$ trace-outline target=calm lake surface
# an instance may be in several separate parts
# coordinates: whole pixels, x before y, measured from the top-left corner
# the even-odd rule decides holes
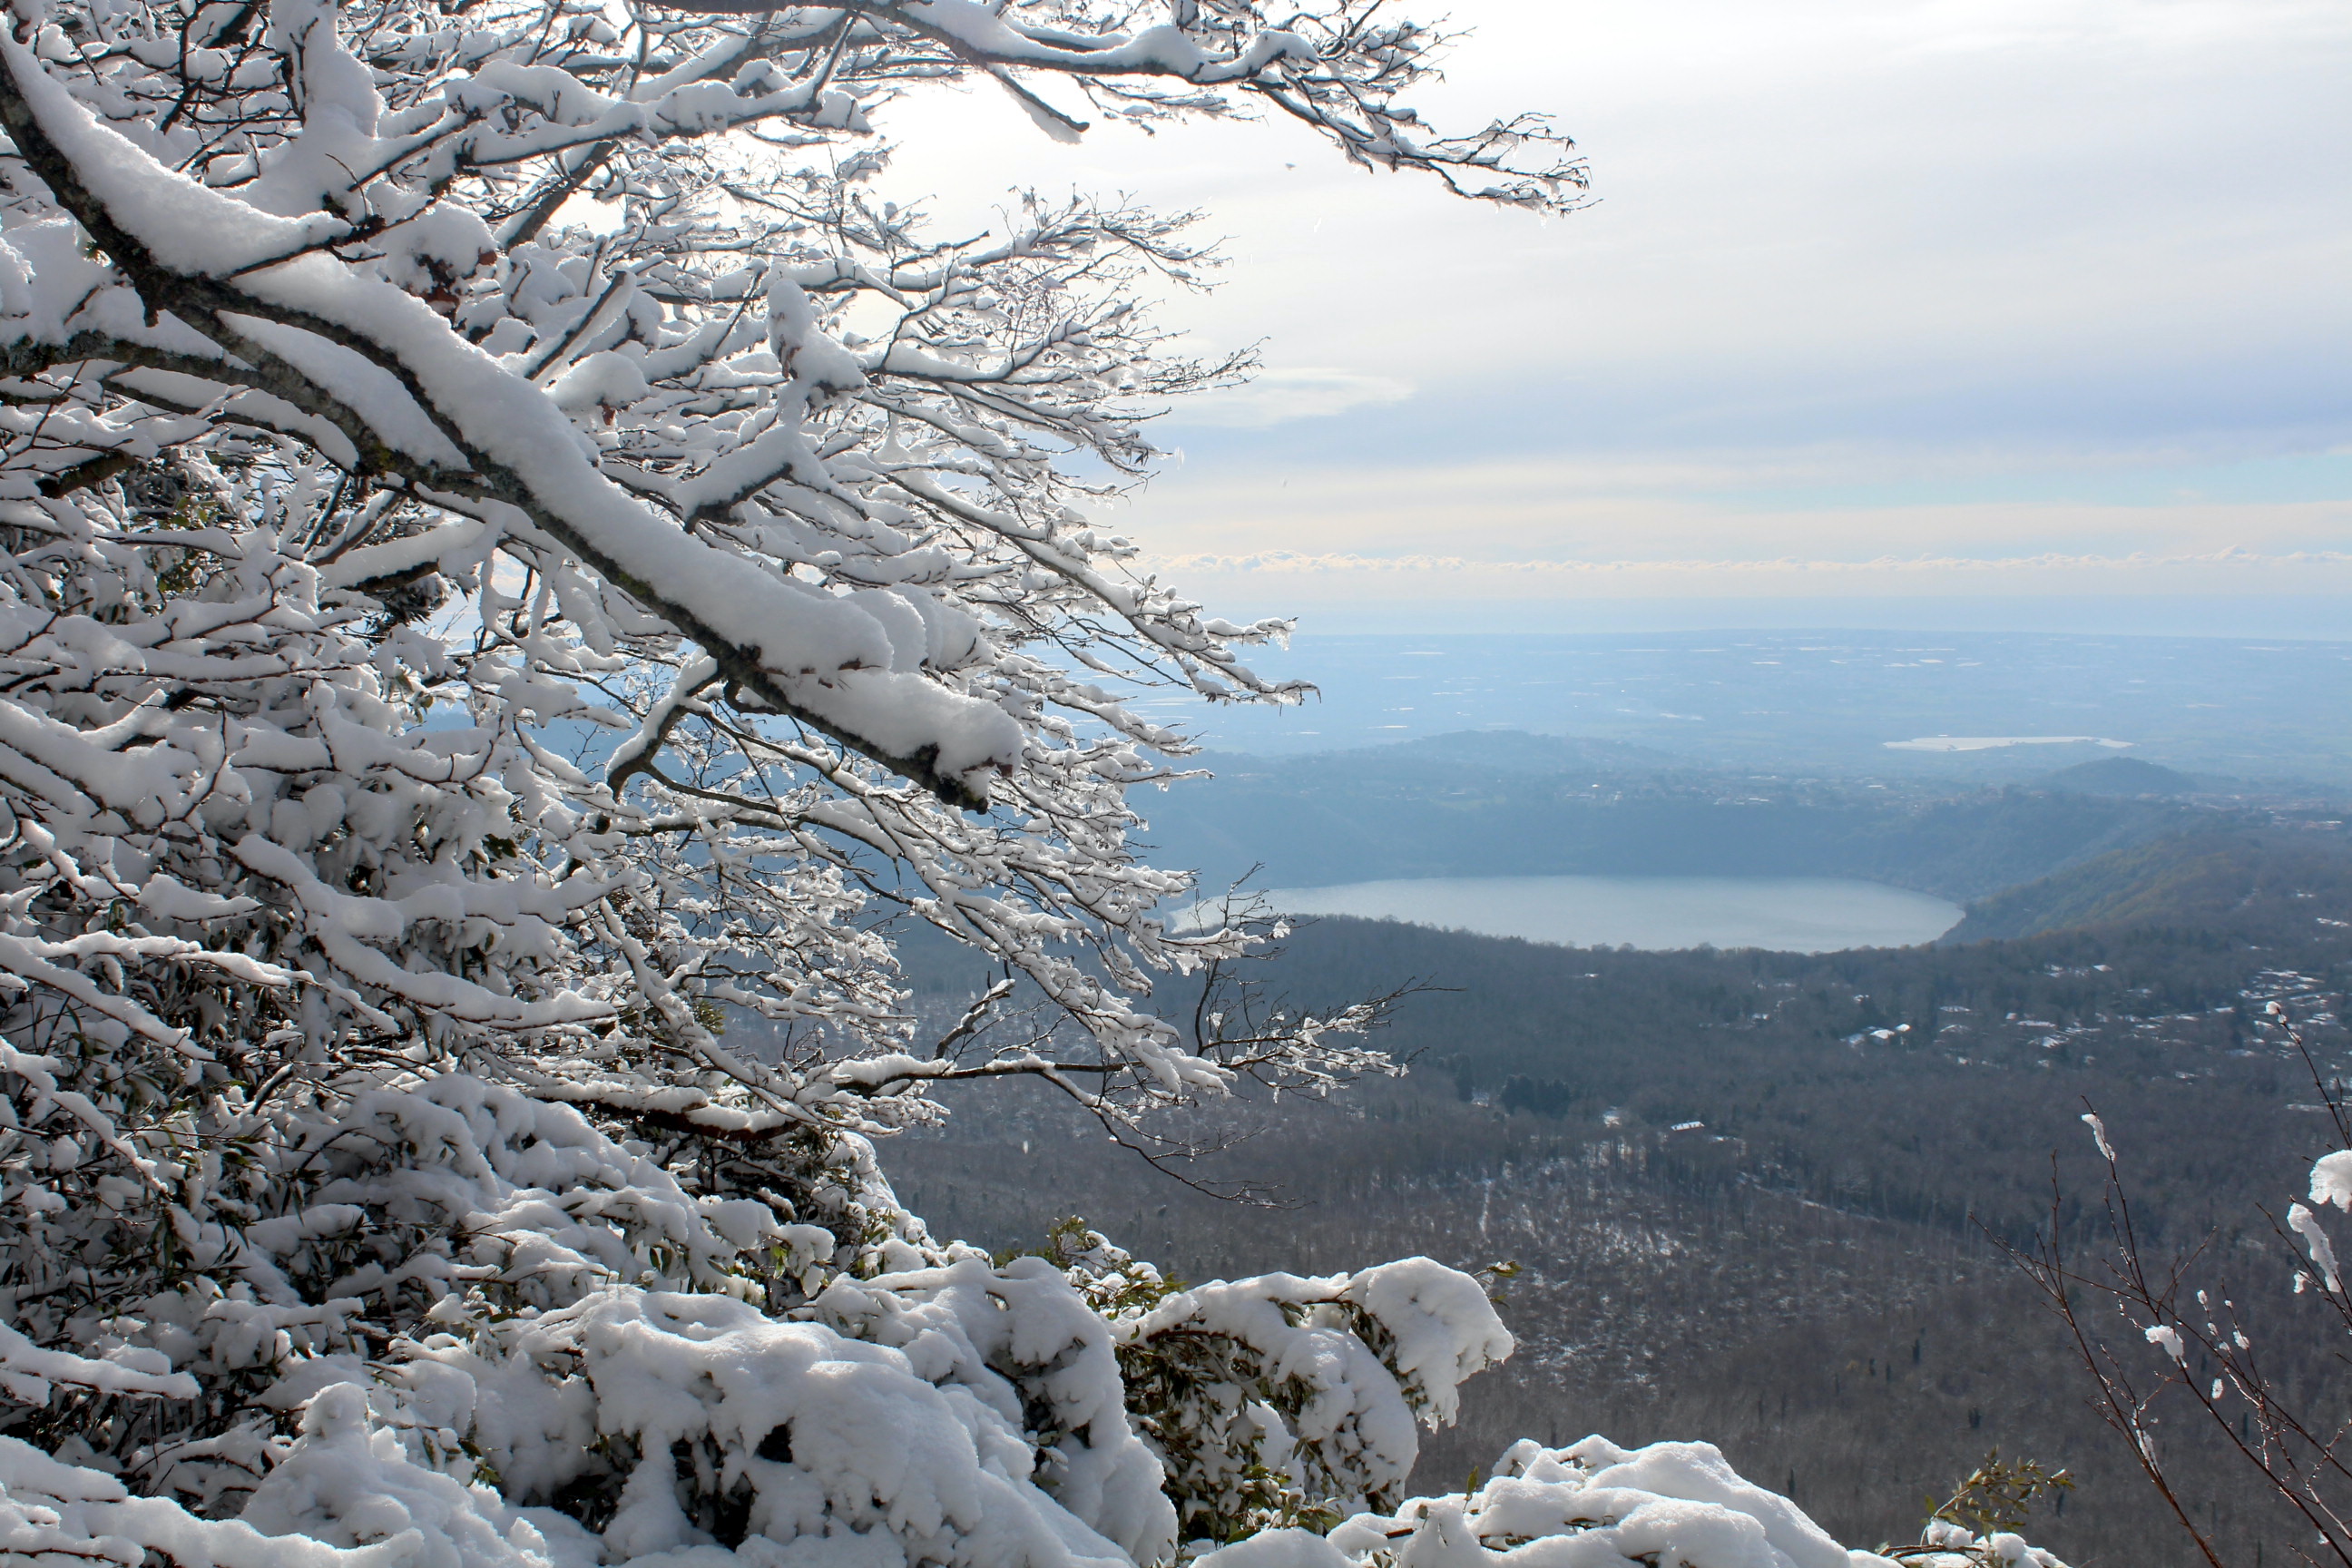
[[[1962,918],[1959,906],[1928,895],[1864,881],[1829,879],[1529,876],[1404,879],[1270,891],[1268,899],[1285,912],[1389,918],[1429,926],[1563,944],[1669,950],[1707,945],[1811,952],[1925,942],[1939,936]]]

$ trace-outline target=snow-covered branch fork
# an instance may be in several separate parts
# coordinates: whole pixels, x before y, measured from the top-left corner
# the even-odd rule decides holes
[[[195,382],[191,406],[256,393],[255,423],[315,440],[358,480],[375,480],[486,522],[524,545],[562,552],[706,652],[720,674],[761,707],[813,723],[960,804],[985,804],[984,772],[1010,772],[1020,740],[1009,718],[891,671],[894,651],[870,616],[793,589],[750,560],[667,526],[584,454],[557,403],[456,335],[425,301],[344,263],[330,247],[366,229],[334,218],[280,218],[174,174],[106,127],[53,80],[21,43],[1,43],[0,116],[20,157],[113,267],[80,279],[37,278],[83,292],[77,318],[107,309],[102,296],[126,285],[132,298],[116,308],[154,322],[95,344],[67,322],[68,352],[164,375],[163,395]],[[36,340],[16,357],[34,374],[55,368]],[[740,490],[789,474],[793,452],[778,463]],[[118,453],[75,454],[74,469]],[[137,396],[142,383],[107,376]]]
[[[840,934],[859,881],[1008,959],[1120,1059],[1180,1060],[1170,1028],[1116,997],[1155,967],[1244,951],[1233,933],[1170,939],[1150,912],[1184,881],[1132,864],[1119,795],[1183,742],[1123,708],[1117,683],[1139,675],[1227,699],[1290,700],[1234,656],[1280,626],[1231,626],[1120,566],[1131,547],[1087,526],[1060,458],[1084,452],[1117,476],[1143,472],[1151,402],[1244,369],[1168,357],[1129,294],[1140,271],[1188,279],[1205,263],[1171,221],[1125,208],[1020,206],[1002,235],[943,247],[857,186],[873,160],[751,170],[730,130],[796,152],[862,132],[861,102],[948,68],[918,35],[842,12],[779,14],[741,27],[670,23],[626,39],[589,11],[475,8],[464,33],[396,6],[356,19],[292,0],[268,13],[221,5],[61,13],[0,45],[0,115],[13,144],[1,416],[16,527],[110,557],[19,567],[24,605],[111,626],[173,591],[244,583],[287,650],[268,668],[310,690],[297,702],[194,685],[142,655],[71,676],[124,713],[159,698],[215,739],[158,811],[185,825],[192,888],[280,911],[308,930],[302,957],[253,972],[393,1038],[418,1017],[513,1030],[650,1017],[781,1115],[807,1088],[718,1053],[684,992],[854,1034],[894,1027],[867,941]],[[439,879],[489,845],[487,882],[540,884],[564,949],[620,954],[619,1001],[609,965],[572,984],[543,940],[428,972],[385,951],[417,915],[362,905],[297,862],[346,823],[280,827],[280,795],[348,792],[312,710],[369,683],[372,761],[411,782],[499,793],[473,847],[426,856]],[[596,777],[549,752],[545,723],[613,732]],[[474,737],[404,730],[398,712],[435,704],[474,720]],[[450,907],[508,942],[512,887]],[[1087,931],[1110,933],[1104,970],[1083,971],[1048,950]],[[1183,1096],[1223,1080],[1208,1066],[1148,1073],[1151,1093]],[[572,195],[614,211],[601,229],[549,226]],[[471,616],[466,647],[414,628],[438,607]],[[1003,800],[1019,821],[961,819],[951,807]],[[243,835],[203,841],[235,801]],[[36,673],[9,700],[47,713]]]
[[[2196,1545],[2203,1560],[2218,1568],[2225,1560],[2190,1502],[2189,1479],[2163,1425],[2193,1426],[2255,1475],[2282,1505],[2280,1516],[2305,1544],[2295,1549],[2306,1562],[2352,1564],[2352,1433],[2333,1399],[2312,1389],[2309,1369],[2315,1360],[2333,1377],[2341,1353],[2324,1347],[2352,1332],[2352,1307],[2333,1239],[2314,1207],[2291,1202],[2283,1220],[2269,1216],[2273,1258],[2316,1331],[2302,1324],[2303,1342],[2285,1338],[2244,1280],[2222,1278],[2223,1255],[2212,1237],[2169,1258],[2161,1258],[2137,1224],[2116,1149],[2096,1111],[2085,1112],[2104,1168],[2105,1247],[2086,1260],[2067,1248],[2054,1180],[2051,1220],[2035,1250],[2011,1253],[2069,1332],[2095,1394],[2094,1408],[2127,1443],[2156,1496]],[[2321,1156],[2311,1168],[2307,1199],[2313,1206],[2352,1211],[2352,1118],[2336,1083],[2312,1056],[2299,1024],[2282,1002],[2271,1001],[2255,1026],[2301,1056],[2343,1149]]]

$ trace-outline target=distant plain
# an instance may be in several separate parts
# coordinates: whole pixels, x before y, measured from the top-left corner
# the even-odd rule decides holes
[[[1265,649],[1253,660],[1265,674],[1313,682],[1318,693],[1302,706],[1280,710],[1226,704],[1201,715],[1171,696],[1163,718],[1192,721],[1211,748],[1265,756],[1341,750],[1486,727],[1565,734],[1653,748],[1687,764],[1824,775],[2007,783],[2117,752],[2190,772],[2266,781],[2352,782],[2352,641],[1833,630],[1584,634],[1299,636],[1289,649]],[[1897,744],[1940,737],[2089,737],[2069,742],[1934,752]]]

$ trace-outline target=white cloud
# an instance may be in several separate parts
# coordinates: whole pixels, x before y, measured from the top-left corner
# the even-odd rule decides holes
[[[2352,7],[2326,0],[1685,0],[1593,10],[1539,0],[1482,0],[1433,110],[1457,124],[1524,106],[1553,110],[1591,155],[1600,205],[1555,224],[1471,208],[1409,178],[1363,174],[1282,122],[1093,134],[1077,149],[1050,145],[990,94],[906,107],[908,174],[937,191],[1124,190],[1163,207],[1202,206],[1234,261],[1226,289],[1170,301],[1164,314],[1217,345],[1263,344],[1269,381],[1169,422],[1192,456],[1119,519],[1143,543],[1171,553],[1456,554],[1497,560],[2075,559],[2325,550],[2352,536],[2352,489],[2306,476],[2297,495],[2253,505],[2149,501],[2155,473],[2340,449],[2352,426],[2343,350],[2352,343],[2352,211],[2335,150],[2352,139]],[[1882,490],[1866,507],[1801,493],[1841,485]],[[1279,459],[1233,447],[1282,421]],[[1975,484],[2010,500],[1931,505]]]
[[[1309,557],[1458,556],[1470,561],[1631,562],[1780,560],[1865,562],[1894,558],[2206,558],[2235,548],[2271,557],[2336,550],[2352,537],[2352,500],[2254,502],[2182,496],[2132,504],[2075,499],[1910,500],[1892,483],[1864,502],[1832,503],[1764,485],[1731,494],[1715,486],[1743,471],[1739,466],[1629,454],[1625,459],[1535,458],[1421,467],[1364,465],[1349,468],[1194,463],[1151,485],[1119,511],[1119,530],[1165,557],[1246,556],[1276,550]]]
[[[1554,578],[1603,578],[1633,575],[1881,576],[1927,574],[1943,575],[2049,571],[2137,574],[2286,571],[2342,573],[2332,590],[2352,589],[2352,551],[2316,551],[2266,553],[2234,548],[2209,552],[2110,555],[2051,552],[2008,556],[1885,556],[1849,560],[1790,557],[1738,559],[1492,560],[1427,554],[1370,556],[1345,553],[1308,554],[1278,549],[1235,555],[1207,553],[1148,558],[1146,568],[1172,574],[1483,574]]]
[[[2352,603],[2352,551],[2232,551],[2111,553],[2047,552],[2018,554],[1547,559],[1485,559],[1433,554],[1372,555],[1271,551],[1160,557],[1139,563],[1227,614],[1307,616],[1311,624],[1328,627],[1334,608],[1387,606],[1385,625],[1418,625],[1439,605],[1487,605],[1489,630],[1504,626],[1517,606],[1656,601],[1811,604],[1829,616],[1818,624],[1842,624],[1829,607],[1869,601],[1937,601],[1949,607],[1969,600],[2066,597],[2155,607],[2196,599],[2270,605],[2268,624],[2312,620],[2302,606],[2334,605],[2323,617],[2335,630],[2294,635],[2341,635],[2342,606]],[[2195,626],[2159,618],[2145,629],[2189,631]]]
[[[1249,452],[1193,459],[1157,479],[1141,505],[1150,512],[1158,497],[1216,490],[1223,500],[1284,489],[1338,499],[1442,492],[1488,497],[1527,490],[1561,497],[1769,495],[1773,492],[1971,487],[2019,477],[2076,488],[2169,470],[2210,470],[2241,456],[2208,443],[2176,439],[2101,444],[1965,441],[1833,441],[1725,447],[1633,447],[1450,456],[1439,445],[1425,443],[1398,450],[1391,442],[1399,426],[1391,421],[1362,437],[1368,447],[1392,439],[1372,460],[1342,464],[1286,453],[1277,465]],[[2352,444],[2297,455],[2352,459]],[[1172,427],[1193,423],[1189,406],[1171,417]]]
[[[1259,428],[1300,419],[1328,417],[1360,408],[1399,404],[1414,390],[1409,383],[1391,377],[1338,368],[1276,368],[1266,370],[1245,386],[1211,394],[1185,403],[1180,413],[1184,425],[1237,428]]]

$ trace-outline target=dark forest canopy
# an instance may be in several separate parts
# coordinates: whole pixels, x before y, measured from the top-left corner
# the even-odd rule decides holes
[[[2310,1038],[2324,1054],[2352,1048],[2339,1020],[2352,976],[2352,857],[2334,834],[2232,830],[2171,837],[1986,901],[1969,921],[2078,908],[2085,922],[2027,936],[1820,954],[1571,948],[1347,918],[1305,922],[1273,969],[1273,984],[1307,1006],[1415,977],[1433,988],[1401,1007],[1383,1042],[1459,1098],[1555,1119],[1592,1142],[1702,1122],[1706,1135],[1673,1143],[1670,1157],[1699,1183],[1765,1182],[1845,1208],[1965,1227],[1979,1215],[2014,1236],[2030,1232],[2046,1208],[2050,1152],[2089,1155],[2077,1120],[2088,1097],[2169,1152],[2154,1223],[2178,1205],[2197,1217],[2270,1199],[2316,1149],[2324,1121],[2285,1108],[2316,1098],[2306,1069],[2263,1019],[2262,1003],[2282,997],[2316,1023]],[[909,951],[919,986],[957,996],[984,983],[979,967],[931,943]]]
[[[2054,1175],[2066,1194],[2062,1229],[2079,1243],[2097,1236],[2098,1160],[2079,1116],[2095,1105],[2125,1154],[2144,1234],[2165,1252],[2208,1241],[2231,1275],[2258,1286],[2257,1310],[2294,1378],[2328,1375],[2285,1281],[2294,1266],[2262,1217],[2303,1190],[2311,1160],[2335,1145],[2309,1069],[2264,1011],[2275,1000],[2300,1026],[2329,1078],[2352,1072],[2344,1005],[2352,983],[2352,858],[2329,833],[2231,830],[2158,840],[1989,902],[2009,910],[2074,910],[2099,923],[2017,937],[1823,954],[1575,949],[1339,917],[1304,925],[1274,969],[1277,986],[1307,1003],[1413,975],[1439,988],[1409,999],[1382,1038],[1415,1072],[1341,1101],[1236,1107],[1218,1125],[1239,1144],[1195,1174],[1271,1183],[1295,1208],[1236,1209],[1174,1186],[1044,1104],[961,1101],[947,1128],[898,1152],[910,1194],[999,1247],[1030,1246],[1076,1192],[1087,1219],[1183,1276],[1286,1264],[1336,1269],[1406,1245],[1458,1264],[1519,1260],[1504,1316],[1530,1351],[1466,1400],[1464,1432],[1423,1460],[1432,1478],[1474,1464],[1507,1430],[1710,1431],[1748,1474],[1766,1474],[1848,1540],[1901,1539],[1917,1525],[1911,1499],[1961,1474],[1990,1447],[2073,1468],[2084,1486],[2035,1535],[2072,1562],[2175,1562],[2175,1525],[2151,1512],[2129,1451],[2088,1413],[2059,1336],[1991,1243],[2029,1241],[2048,1221]],[[2196,1511],[2244,1561],[2296,1537],[2223,1453],[2184,1430],[2178,1451],[2212,1479]],[[935,1005],[950,1008],[982,978],[927,947],[914,956]],[[2153,889],[2172,899],[2161,918],[2143,918]],[[1900,1477],[1895,1497],[1861,1477]]]

